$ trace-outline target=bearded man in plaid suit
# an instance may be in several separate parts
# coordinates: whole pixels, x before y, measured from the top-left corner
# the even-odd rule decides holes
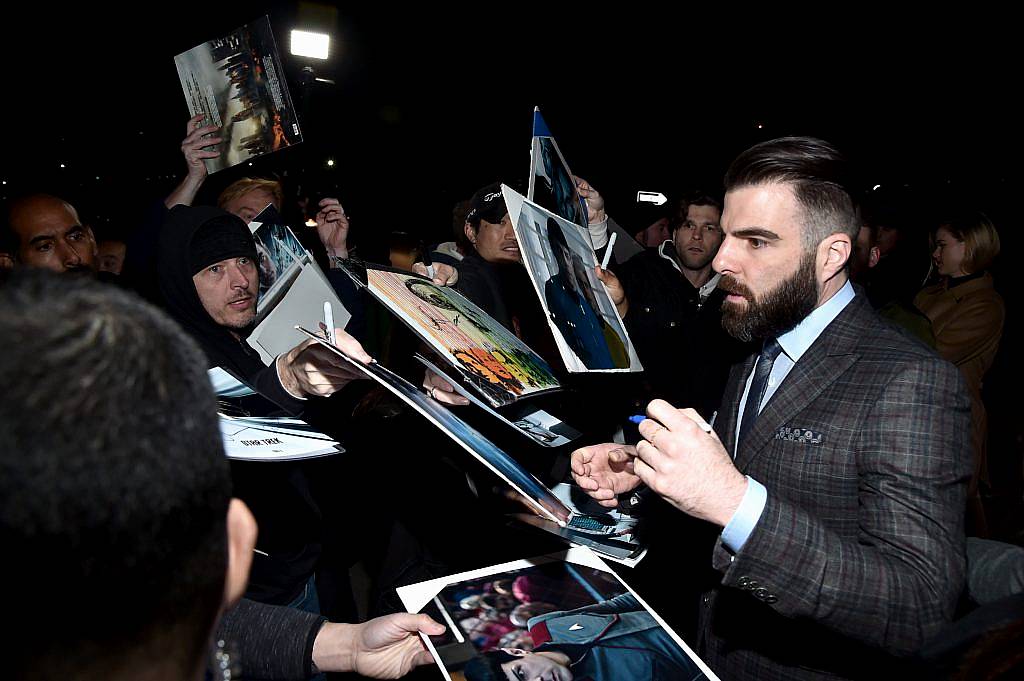
[[[970,404],[958,371],[924,346],[880,319],[848,279],[847,263],[860,225],[844,158],[827,143],[809,138],[785,138],[762,143],[739,155],[727,172],[722,245],[713,264],[728,295],[723,306],[723,326],[738,339],[762,339],[762,350],[733,368],[714,431],[691,409],[678,410],[660,399],[649,403],[638,446],[596,445],[573,452],[573,475],[579,485],[606,506],[616,506],[616,496],[644,484],[681,511],[705,521],[719,532],[711,560],[716,576],[701,598],[699,653],[723,679],[790,679],[885,678],[911,670],[911,656],[952,618],[965,576],[964,525],[966,484],[970,474]]]

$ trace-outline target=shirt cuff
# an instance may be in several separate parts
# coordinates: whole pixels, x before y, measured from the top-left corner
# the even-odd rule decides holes
[[[767,491],[765,487],[751,477],[747,476],[748,485],[740,505],[722,531],[722,542],[734,553],[740,552],[759,520],[767,501]]]
[[[598,250],[602,248],[607,244],[609,239],[608,232],[608,218],[606,217],[603,221],[590,223],[588,225],[588,229],[594,250]]]
[[[280,359],[280,354],[274,361],[275,370],[278,381],[285,393],[294,399],[303,401],[307,400],[307,397],[293,394],[285,385],[280,374],[280,368],[278,360]]]

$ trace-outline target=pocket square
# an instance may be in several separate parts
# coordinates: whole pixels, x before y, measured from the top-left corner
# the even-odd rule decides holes
[[[785,427],[780,427],[775,435],[775,440],[782,440],[798,442],[817,445],[822,443],[823,439],[822,433],[803,428]]]

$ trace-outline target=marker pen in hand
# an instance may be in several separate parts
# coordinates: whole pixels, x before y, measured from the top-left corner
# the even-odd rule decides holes
[[[695,422],[703,431],[710,434],[713,429],[713,425],[717,416],[717,410],[712,416],[710,423],[704,422],[703,419]],[[627,419],[632,423],[638,425],[644,420],[650,418],[645,415],[640,414],[636,415],[632,415]]]
[[[617,237],[617,233],[613,232],[606,247],[606,251],[601,264],[601,269],[606,270],[612,254],[615,242]]]
[[[422,258],[422,262],[426,269],[427,275],[430,279],[434,279],[435,273],[431,258],[430,259],[429,249],[425,249]]]
[[[329,301],[325,301],[323,305],[324,321],[326,328],[327,340],[332,344],[336,344],[335,330],[333,312],[331,304]]]

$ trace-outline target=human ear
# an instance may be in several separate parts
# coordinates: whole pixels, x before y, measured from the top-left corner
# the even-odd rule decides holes
[[[236,498],[231,498],[226,519],[228,558],[226,568],[224,591],[224,609],[232,607],[243,595],[246,588],[258,531],[256,522],[251,512],[244,502]]]

